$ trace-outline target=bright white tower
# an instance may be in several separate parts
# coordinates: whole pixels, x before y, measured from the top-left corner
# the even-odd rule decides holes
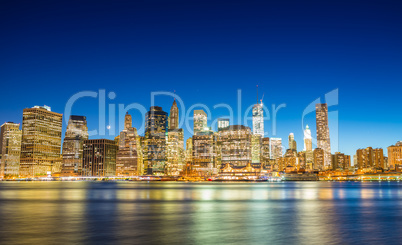
[[[263,138],[264,136],[264,123],[263,108],[262,99],[261,99],[259,104],[258,102],[258,84],[257,87],[257,104],[254,105],[252,111],[253,129],[253,134],[256,135],[261,135]]]

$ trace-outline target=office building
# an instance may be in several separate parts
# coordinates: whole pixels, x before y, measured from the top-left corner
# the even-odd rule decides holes
[[[147,147],[146,152],[144,152],[144,163],[146,170],[146,174],[151,175],[162,175],[166,174],[165,168],[166,158],[166,141],[167,135],[168,117],[167,113],[163,111],[161,107],[152,106],[145,116],[146,121],[145,124],[145,135]]]
[[[22,136],[20,166],[20,175],[26,177],[34,177],[43,176],[61,171],[61,144],[62,122],[62,114],[52,112],[50,107],[46,106],[36,106],[32,108],[23,109]]]
[[[86,118],[85,116],[81,116],[71,115],[69,120],[65,134],[62,150],[62,167],[61,176],[80,176],[82,171],[83,151],[83,142],[88,139],[88,130]]]
[[[1,125],[0,140],[0,154],[1,158],[0,171],[0,178],[14,178],[19,176],[20,159],[21,149],[22,131],[19,129],[20,125],[12,122],[8,122]]]
[[[116,156],[118,148],[117,144],[114,140],[102,139],[92,139],[90,140],[84,140],[83,147],[83,163],[82,176],[108,177],[115,176],[116,174]]]
[[[316,104],[316,119],[317,141],[317,148],[321,148],[324,152],[324,168],[329,168],[331,164],[331,153],[330,138],[328,122],[328,108],[326,103],[322,103],[324,104]]]

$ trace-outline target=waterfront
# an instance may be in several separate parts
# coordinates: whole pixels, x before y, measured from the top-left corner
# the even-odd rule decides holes
[[[321,182],[235,183],[132,182],[0,182],[0,236],[3,244],[178,244],[342,244],[359,243],[374,244],[395,243],[402,239],[402,197],[401,182]]]

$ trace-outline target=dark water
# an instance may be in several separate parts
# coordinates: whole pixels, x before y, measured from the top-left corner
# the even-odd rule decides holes
[[[402,243],[402,184],[393,182],[374,183],[342,182],[237,183],[147,183],[125,182],[118,183],[86,182],[1,182],[0,187],[0,244],[7,244],[249,244],[386,244]]]

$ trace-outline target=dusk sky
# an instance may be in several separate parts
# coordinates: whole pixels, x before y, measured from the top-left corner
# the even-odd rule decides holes
[[[256,101],[256,87],[258,83],[260,98],[263,93],[265,106],[287,104],[277,113],[277,134],[273,135],[272,120],[265,121],[265,130],[269,137],[280,137],[287,148],[289,133],[294,132],[299,150],[303,150],[302,113],[311,102],[338,88],[338,104],[328,109],[338,113],[338,124],[332,114],[329,122],[332,147],[351,155],[355,154],[356,149],[370,146],[386,148],[402,139],[401,113],[402,61],[401,1],[188,1],[0,1],[0,79],[1,83],[0,110],[0,122],[10,121],[22,123],[22,109],[38,105],[48,105],[56,112],[63,113],[68,99],[80,91],[104,91],[116,93],[116,99],[107,100],[107,104],[123,104],[138,103],[149,109],[151,92],[161,91],[176,92],[184,102],[186,109],[200,102],[211,108],[212,120],[227,114],[226,109],[213,109],[214,104],[225,103],[231,105],[237,118],[237,90],[242,92],[242,113]],[[87,116],[89,130],[98,129],[98,101],[92,97],[76,101],[72,114]],[[173,98],[156,97],[156,103],[169,113]],[[144,123],[140,112],[132,110],[133,124],[138,128]],[[315,113],[305,118],[315,136]],[[91,138],[114,138],[115,134]],[[192,135],[186,130],[185,139]]]

